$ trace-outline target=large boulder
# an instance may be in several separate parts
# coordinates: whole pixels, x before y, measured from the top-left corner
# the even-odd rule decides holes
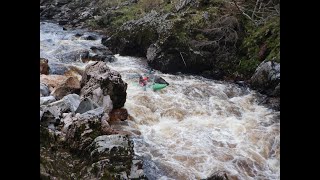
[[[263,61],[257,68],[253,76],[251,77],[250,82],[252,88],[257,90],[260,92],[269,96],[273,96],[278,97],[280,96],[280,63],[279,63],[272,61]]]
[[[82,78],[82,88],[80,94],[83,97],[88,97],[91,99],[97,99],[98,101],[102,98],[93,98],[94,94],[99,94],[99,88],[101,89],[100,93],[100,97],[108,96],[109,95],[112,101],[113,108],[118,108],[123,107],[126,100],[126,96],[127,84],[121,79],[121,75],[119,73],[108,68],[105,62],[100,61],[87,65],[84,73]],[[101,104],[101,100],[100,102],[95,102]]]
[[[68,79],[68,77],[63,75],[46,75],[42,74],[41,76],[40,74],[40,83],[44,84],[49,87],[49,90],[52,90],[60,84],[64,82],[64,81]]]
[[[68,77],[68,78],[59,84],[51,93],[56,99],[60,99],[69,94],[78,93],[79,93],[81,87],[80,85],[80,81],[75,77]]]

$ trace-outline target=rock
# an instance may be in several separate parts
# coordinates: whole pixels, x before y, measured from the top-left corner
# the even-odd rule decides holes
[[[165,84],[169,85],[169,83],[165,81],[162,77],[155,75],[154,78],[154,82],[157,83],[161,84]]]
[[[50,88],[53,89],[57,86],[62,83],[69,78],[67,76],[59,75],[42,75],[44,74],[40,75],[40,82],[46,85]]]
[[[58,21],[58,24],[64,26],[62,25],[66,25],[68,22],[68,20],[62,20]]]
[[[92,35],[87,35],[89,36],[85,36],[84,39],[87,40],[97,40],[98,38],[96,36]]]
[[[218,171],[214,173],[207,178],[203,180],[229,180],[228,176],[227,176],[226,172],[222,171]]]
[[[136,21],[130,21],[124,24],[117,33],[110,37],[106,39],[102,39],[102,43],[110,49],[114,53],[119,53],[120,55],[139,56],[145,56],[148,48],[151,44],[157,40],[158,36],[157,28],[162,27],[156,23],[162,20],[160,15],[156,11],[152,11],[142,18]],[[150,27],[149,24],[153,24]],[[164,27],[166,26],[161,26]]]
[[[113,108],[112,100],[111,99],[109,95],[105,96],[104,97],[103,92],[100,87],[92,91],[92,100],[100,106],[104,108],[104,113],[105,111],[108,115],[110,113]]]
[[[80,85],[80,81],[77,78],[73,77],[68,77],[68,79],[67,79],[56,87],[51,93],[56,99],[60,99],[69,94],[78,93],[81,87]]]
[[[122,121],[126,120],[128,117],[128,113],[126,109],[122,108],[118,109],[113,109],[110,113],[110,121],[120,121],[118,120]]]
[[[99,88],[99,86],[102,91],[102,95],[105,96],[109,95],[112,101],[113,107],[114,108],[118,108],[123,107],[124,104],[126,100],[126,95],[127,83],[123,82],[121,78],[121,76],[118,72],[110,70],[107,66],[105,62],[100,61],[95,63],[89,64],[86,67],[81,84],[84,85],[80,93],[82,97],[88,97],[93,100],[93,91]]]
[[[48,64],[48,60],[43,58],[40,58],[40,74],[43,74],[48,75],[49,73],[50,68],[49,68]]]
[[[88,98],[84,98],[80,103],[75,113],[78,113],[82,114],[88,111],[98,108],[99,106],[90,99]]]
[[[104,136],[99,136],[95,138],[93,142],[89,145],[87,149],[90,154],[90,158],[93,162],[98,161],[104,160],[108,160],[108,165],[104,167],[111,172],[116,174],[119,175],[124,174],[126,178],[130,173],[132,160],[133,156],[133,146],[132,142],[128,139],[128,136],[120,135],[102,135]],[[116,169],[116,173],[114,170],[112,169]]]
[[[65,72],[68,71],[69,68],[65,65],[67,64],[58,63],[54,62],[50,62],[49,65],[50,65],[50,69],[49,74],[62,75],[64,75]]]
[[[48,86],[46,84],[42,83],[40,83],[40,97],[50,96],[48,95],[50,95],[50,91]]]
[[[94,139],[102,134],[100,117],[99,116],[89,115],[91,116],[85,115],[78,115],[80,116],[76,116],[76,118],[71,125],[69,125],[66,135],[66,141],[68,144],[70,149],[73,154],[83,155],[87,156],[86,152],[84,151],[87,147],[87,146],[91,144]]]
[[[131,170],[130,172],[129,179],[148,179],[144,173],[142,166],[143,168],[143,161],[138,159],[133,159],[135,160],[132,160]]]
[[[148,65],[155,69],[165,73],[175,73],[180,72],[184,73],[201,74],[206,72],[208,78],[217,79],[222,79],[233,74],[230,69],[235,69],[239,61],[237,54],[238,52],[239,41],[241,41],[243,31],[236,17],[232,16],[224,16],[212,22],[205,28],[201,28],[193,27],[187,30],[183,28],[186,25],[190,25],[187,19],[193,15],[187,13],[184,18],[178,17],[178,15],[170,13],[166,14],[162,14],[152,11],[140,19],[127,22],[122,26],[109,38],[102,40],[102,43],[111,49],[113,53],[117,53],[121,55],[138,56],[147,57]],[[188,1],[181,1],[181,9],[184,3],[191,3]],[[198,36],[204,37],[199,39]]]
[[[69,94],[62,99],[49,104],[46,106],[40,106],[40,124],[47,127],[53,124],[54,125],[56,126],[59,125],[61,118],[63,113],[70,112],[75,112],[80,103],[80,97],[76,94]]]
[[[94,46],[90,48],[93,51],[87,54],[89,55],[82,57],[82,62],[87,62],[91,60],[92,61],[98,61],[111,62],[115,61],[115,58],[112,53],[108,48],[104,47],[105,46],[99,47]]]
[[[272,61],[263,61],[257,68],[254,74],[251,78],[250,80],[250,84],[252,88],[257,90],[260,92],[269,96],[279,96],[280,94],[280,64],[276,62]]]
[[[58,101],[53,102],[42,108],[42,112],[40,112],[40,116],[42,113],[42,115],[40,118],[41,121],[46,123],[49,122],[55,122],[56,120],[61,118],[62,113],[71,112],[75,112],[78,107],[80,103],[80,97],[76,94],[69,94],[62,99]]]
[[[46,105],[52,102],[56,101],[57,100],[53,97],[55,96],[48,96],[46,97],[40,97],[40,105]]]

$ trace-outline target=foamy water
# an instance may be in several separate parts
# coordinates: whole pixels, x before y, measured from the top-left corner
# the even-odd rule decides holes
[[[119,72],[124,80],[128,85],[125,107],[133,118],[129,123],[128,129],[135,129],[141,132],[141,135],[132,136],[135,146],[135,153],[143,158],[145,163],[145,172],[150,179],[181,179],[181,180],[206,178],[216,171],[226,171],[230,179],[280,179],[280,126],[279,113],[258,105],[256,93],[248,89],[241,88],[236,85],[207,79],[196,76],[163,74],[157,70],[156,73],[165,79],[170,85],[162,90],[154,92],[150,88],[145,91],[138,85],[137,74],[148,73],[148,67],[144,59],[129,57],[123,57],[116,55],[117,61],[112,63],[108,63],[109,67]],[[79,31],[62,31],[61,27],[47,23],[42,25],[40,48],[41,55],[50,61],[61,62],[58,56],[69,51],[87,49],[93,46],[101,46],[100,40],[89,41],[73,37]],[[79,61],[70,63],[84,67],[84,63]]]

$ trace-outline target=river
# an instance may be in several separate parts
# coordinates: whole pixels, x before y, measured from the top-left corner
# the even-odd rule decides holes
[[[120,125],[123,129],[134,132],[140,131],[130,137],[134,143],[135,154],[143,159],[145,172],[149,179],[177,179],[186,180],[206,178],[216,171],[225,171],[233,179],[275,179],[280,179],[280,112],[274,111],[258,104],[258,92],[231,83],[216,81],[197,76],[178,74],[180,75],[165,74],[155,70],[155,73],[165,79],[170,85],[163,89],[155,92],[150,89],[144,91],[137,83],[137,74],[147,73],[149,69],[145,59],[115,55],[116,61],[108,62],[108,66],[120,73],[124,81],[128,83],[127,98],[124,108],[126,108],[133,120],[127,120],[125,125]],[[92,51],[90,46],[102,47],[100,35],[84,30],[64,30],[59,26],[51,23],[40,22],[40,56],[49,59],[49,65],[64,64],[76,66],[84,68],[86,64],[81,61],[81,56],[73,55],[84,50]],[[95,40],[84,40],[85,35],[93,35],[99,38]],[[83,34],[81,37],[76,37],[77,32]]]

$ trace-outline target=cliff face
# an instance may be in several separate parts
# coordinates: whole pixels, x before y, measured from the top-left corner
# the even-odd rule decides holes
[[[95,1],[83,0],[41,0],[40,5],[40,16],[44,19],[52,19],[67,27],[88,27],[92,29],[101,31],[107,35],[102,42],[114,53],[125,55],[147,57],[149,65],[153,68],[165,72],[174,73],[178,72],[196,74],[213,79],[237,81],[244,81],[250,84],[250,80],[256,69],[263,61],[271,61],[280,63],[280,0],[261,1],[251,0],[247,1],[241,0],[152,0],[119,0],[105,1],[99,0]]]

